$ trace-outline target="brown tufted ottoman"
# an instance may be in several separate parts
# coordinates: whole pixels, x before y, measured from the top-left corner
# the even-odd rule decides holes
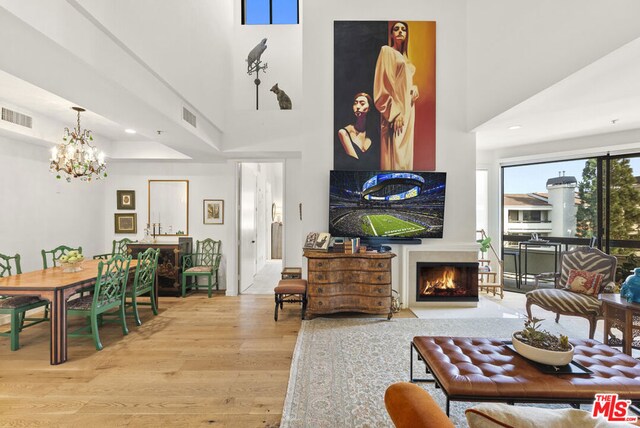
[[[304,321],[307,302],[306,293],[307,285],[307,281],[303,279],[282,279],[274,289],[275,297],[275,305],[274,320],[278,321],[278,308],[283,309],[283,303],[302,303],[302,312],[301,316]]]
[[[568,403],[577,408],[581,404],[592,404],[596,393],[617,393],[621,399],[640,400],[640,361],[595,340],[570,340],[575,348],[574,360],[594,373],[590,375],[556,375],[543,373],[524,358],[505,346],[502,340],[485,338],[416,336],[411,343],[411,362],[410,371],[411,381],[435,381],[446,396],[446,412],[448,416],[450,401],[486,401],[514,403]],[[413,375],[413,349],[425,363],[427,373],[431,373],[434,379],[415,379]]]

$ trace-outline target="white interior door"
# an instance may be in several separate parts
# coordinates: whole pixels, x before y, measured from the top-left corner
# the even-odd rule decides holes
[[[240,288],[241,292],[252,285],[257,271],[256,243],[257,239],[256,210],[256,203],[257,173],[255,164],[241,164],[241,189],[240,202],[241,200],[240,221],[241,228],[240,235],[240,249],[239,253],[240,267]]]

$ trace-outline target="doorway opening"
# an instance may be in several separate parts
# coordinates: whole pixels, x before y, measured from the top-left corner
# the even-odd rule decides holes
[[[273,290],[279,280],[282,269],[283,239],[283,202],[284,190],[283,164],[279,162],[240,162],[239,166],[238,201],[239,199],[238,226],[238,271],[239,293],[244,294],[273,294]]]

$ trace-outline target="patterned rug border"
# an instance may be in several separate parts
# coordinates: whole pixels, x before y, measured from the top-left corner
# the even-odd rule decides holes
[[[294,350],[281,423],[281,428],[324,427],[372,427],[393,426],[385,410],[383,398],[385,388],[395,381],[409,381],[409,343],[414,336],[464,336],[509,338],[512,331],[522,327],[522,319],[508,318],[420,319],[416,318],[396,319],[388,321],[377,318],[317,318],[302,322]],[[466,426],[465,409],[477,403],[451,402],[451,418],[456,426]],[[429,392],[444,410],[444,395],[431,384],[418,383]],[[549,321],[542,326],[550,332],[568,334],[562,326]],[[376,323],[377,335],[367,334],[366,330],[372,328]]]

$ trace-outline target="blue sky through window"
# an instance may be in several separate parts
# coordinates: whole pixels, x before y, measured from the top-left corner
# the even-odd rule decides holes
[[[269,4],[270,0],[245,0],[245,24],[269,24],[270,17]]]
[[[244,24],[254,25],[275,24],[298,24],[298,0],[244,0]],[[272,15],[270,17],[270,11]]]
[[[298,24],[298,0],[272,0],[273,14],[273,24]]]
[[[508,167],[504,169],[504,193],[509,194],[519,194],[537,192],[547,192],[546,183],[548,179],[558,177],[560,171],[564,171],[564,176],[574,176],[580,183],[582,176],[582,171],[586,163],[586,159],[576,160],[550,163],[520,166],[514,167]],[[640,157],[631,157],[630,162],[634,176],[640,176]]]

